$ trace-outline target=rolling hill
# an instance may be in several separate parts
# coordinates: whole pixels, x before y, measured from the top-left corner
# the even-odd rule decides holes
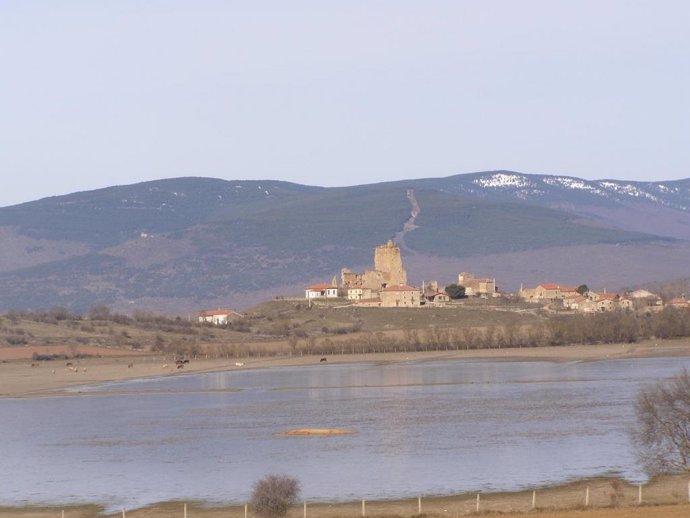
[[[685,276],[690,253],[690,180],[648,183],[605,180],[592,182],[568,177],[533,175],[502,171],[338,188],[323,188],[276,181],[229,181],[205,178],[177,178],[83,192],[0,208],[0,310],[42,308],[62,305],[81,312],[100,302],[121,310],[148,309],[165,313],[191,312],[203,307],[242,307],[276,295],[298,295],[306,282],[330,280],[343,267],[359,269],[371,266],[373,246],[395,237],[400,241],[412,283],[428,278],[451,283],[461,269],[497,277],[504,290],[537,281],[581,282],[612,288]],[[420,211],[411,219],[412,199]]]

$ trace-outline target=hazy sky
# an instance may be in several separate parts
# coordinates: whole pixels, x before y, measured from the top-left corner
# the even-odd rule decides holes
[[[690,177],[690,1],[541,0],[407,1],[396,0],[288,1],[64,1],[0,0],[0,206],[57,194],[160,178],[191,175],[235,179],[281,179],[317,185],[342,185],[496,169],[602,178],[657,180]]]

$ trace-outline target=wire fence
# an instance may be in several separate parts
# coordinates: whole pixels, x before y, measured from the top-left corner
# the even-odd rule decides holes
[[[597,509],[602,508],[690,504],[690,481],[686,475],[667,477],[642,485],[629,484],[618,479],[600,479],[576,482],[566,485],[506,493],[470,493],[448,496],[432,496],[395,500],[367,500],[333,503],[303,501],[289,509],[287,518],[344,518],[434,516],[469,516],[480,513],[498,513]],[[254,518],[249,504],[212,507],[197,503],[171,502],[132,510],[123,509],[119,512],[106,515],[116,518]],[[55,513],[39,512],[32,516],[40,517],[83,518],[97,515],[87,514],[78,506]],[[0,518],[11,515],[0,511]]]

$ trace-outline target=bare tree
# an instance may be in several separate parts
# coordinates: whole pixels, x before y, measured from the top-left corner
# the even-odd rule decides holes
[[[269,475],[255,482],[253,489],[250,503],[254,514],[262,518],[283,518],[287,513],[289,507],[295,503],[300,491],[299,483],[296,479],[283,475]]]
[[[662,381],[652,386],[640,390],[636,403],[637,426],[634,436],[638,459],[647,473],[651,475],[665,473],[690,471],[690,373],[685,369],[682,374],[667,381]]]

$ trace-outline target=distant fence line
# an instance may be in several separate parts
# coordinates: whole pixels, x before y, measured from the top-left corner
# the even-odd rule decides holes
[[[616,479],[574,483],[566,486],[509,493],[475,493],[443,497],[437,496],[388,501],[378,500],[330,504],[315,502],[310,504],[306,501],[289,509],[288,518],[335,517],[348,516],[354,518],[372,516],[448,515],[452,512],[457,515],[469,515],[486,512],[522,512],[543,510],[558,511],[650,505],[690,504],[690,480],[677,477],[670,483],[653,483],[648,486],[627,484]],[[195,508],[188,512],[188,503],[180,503],[179,514],[172,514],[168,504],[164,516],[178,516],[184,518],[203,517],[209,509]],[[228,518],[252,518],[249,504],[220,507]],[[148,509],[151,516],[157,516],[154,505]],[[66,510],[61,510],[61,518],[70,518]],[[127,518],[127,508],[121,510],[121,518]],[[214,510],[214,517],[222,511]]]

